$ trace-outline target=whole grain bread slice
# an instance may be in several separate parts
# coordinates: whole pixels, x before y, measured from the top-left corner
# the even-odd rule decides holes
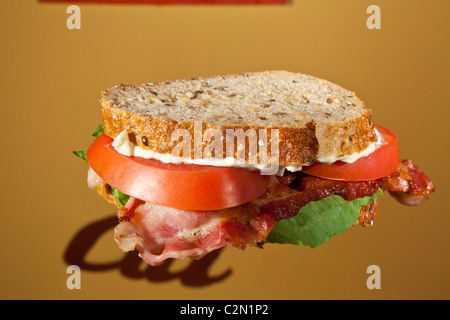
[[[264,129],[267,134],[267,152],[271,150],[271,129],[278,129],[279,165],[308,165],[318,158],[333,156],[342,156],[360,152],[377,139],[373,127],[371,111],[354,93],[328,81],[304,74],[284,71],[266,71],[260,72],[225,75],[140,84],[117,85],[102,92],[101,101],[104,130],[107,135],[114,138],[125,129],[139,147],[168,155],[180,141],[172,139],[174,132],[178,129],[183,129],[191,135],[191,155],[179,154],[195,159],[195,129],[201,125],[203,134],[210,128],[220,132],[225,151],[226,129],[236,130],[241,129],[245,132],[249,129],[255,129],[259,141]],[[203,151],[214,141],[203,137],[201,147]],[[245,150],[245,159],[249,159],[248,143]],[[266,160],[270,162],[270,155]]]

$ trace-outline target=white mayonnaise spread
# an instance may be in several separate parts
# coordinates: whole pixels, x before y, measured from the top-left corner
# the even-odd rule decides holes
[[[227,166],[243,168],[250,170],[268,170],[269,165],[261,164],[253,164],[232,157],[220,158],[211,157],[194,159],[181,157],[170,154],[163,154],[150,150],[142,149],[131,141],[130,140],[127,132],[123,131],[115,138],[112,144],[116,151],[124,155],[158,160],[164,163],[173,163],[175,164],[182,163],[202,165],[221,166]],[[323,163],[332,163],[339,160],[348,163],[352,163],[360,158],[368,156],[370,154],[380,146],[382,142],[381,134],[375,129],[377,140],[369,145],[366,149],[359,153],[343,156],[331,156],[319,158],[317,160]],[[283,175],[285,170],[292,172],[300,171],[303,167],[300,165],[290,165],[286,166],[277,166],[277,171],[272,174]]]
[[[194,159],[181,157],[170,154],[163,154],[150,150],[142,149],[131,141],[130,140],[127,131],[122,131],[114,140],[112,144],[115,149],[120,153],[127,156],[141,157],[141,158],[158,160],[164,163],[172,163],[176,164],[181,163],[203,165],[236,167],[245,168],[251,170],[262,170],[271,166],[264,164],[252,164],[232,157],[220,158],[209,157],[205,158],[198,158]],[[294,166],[300,168],[295,171],[301,170],[301,166]],[[291,169],[295,169],[293,165]]]
[[[382,145],[382,137],[380,133],[375,129],[374,130],[377,136],[377,140],[369,145],[368,147],[359,153],[349,154],[351,155],[339,156],[329,156],[325,157],[317,158],[317,161],[329,164],[338,161],[340,161],[348,163],[352,163],[356,161],[360,158],[365,157],[369,155],[373,152],[380,146]]]

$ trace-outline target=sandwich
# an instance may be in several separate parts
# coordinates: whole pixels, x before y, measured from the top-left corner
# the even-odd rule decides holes
[[[93,133],[94,139],[89,149],[73,152],[88,162],[87,184],[107,201],[117,207],[118,224],[115,228],[115,241],[124,252],[138,250],[140,257],[149,265],[158,266],[168,259],[192,258],[200,259],[210,252],[228,246],[244,249],[248,246],[262,247],[274,243],[316,247],[354,226],[372,226],[378,215],[378,200],[386,192],[404,205],[419,205],[436,189],[429,178],[410,160],[400,160],[397,137],[390,130],[372,123],[372,112],[354,93],[328,81],[308,75],[284,71],[266,71],[129,85],[120,84],[103,91],[101,97],[102,124]]]

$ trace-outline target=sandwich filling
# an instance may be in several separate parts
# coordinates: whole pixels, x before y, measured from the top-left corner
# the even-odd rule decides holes
[[[190,258],[199,259],[210,252],[229,245],[243,250],[247,246],[262,246],[265,242],[276,243],[287,243],[316,247],[329,240],[332,236],[344,233],[351,226],[371,226],[378,216],[377,199],[385,191],[397,194],[397,200],[406,204],[413,199],[425,199],[427,194],[435,190],[431,182],[410,160],[403,160],[400,165],[398,171],[385,178],[371,181],[353,182],[330,180],[311,176],[298,172],[294,173],[288,172],[282,176],[272,176],[267,190],[262,196],[242,205],[226,209],[205,211],[185,210],[158,205],[132,197],[128,198],[125,205],[118,210],[119,223],[115,230],[115,239],[119,247],[124,251],[138,250],[141,257],[146,263],[154,266],[161,265],[168,258]],[[102,180],[90,167],[88,175],[88,184],[92,189],[102,184]]]
[[[208,211],[183,210],[155,204],[131,197],[118,212],[119,224],[115,229],[115,240],[123,251],[138,250],[142,259],[151,265],[160,265],[168,258],[184,258],[188,257],[198,259],[210,252],[225,246],[232,246],[243,250],[247,246],[260,246],[265,242],[289,242],[293,240],[281,238],[275,234],[268,238],[269,235],[279,221],[296,217],[300,209],[313,201],[317,201],[334,195],[343,198],[345,208],[350,208],[353,201],[362,197],[367,197],[364,205],[358,203],[348,222],[344,222],[339,227],[343,231],[352,225],[372,225],[377,215],[376,198],[383,193],[380,191],[381,181],[359,182],[340,182],[294,173],[280,177],[271,176],[268,190],[261,197],[239,206],[220,210]],[[303,237],[304,245],[317,246],[331,238],[327,230],[317,230],[314,232],[324,239],[316,239],[316,234]],[[101,179],[90,168],[88,178],[88,184],[95,187]],[[329,221],[333,220],[341,212],[330,212]],[[317,222],[312,219],[305,225],[305,229]]]
[[[434,184],[408,159],[396,163],[397,169],[382,177],[361,180],[353,179],[343,180],[320,177],[303,171],[287,170],[283,174],[267,176],[268,185],[259,193],[236,205],[224,205],[217,209],[190,209],[173,206],[168,203],[160,204],[126,193],[127,183],[120,185],[118,178],[125,180],[141,179],[144,169],[159,174],[167,169],[170,174],[159,178],[158,183],[152,184],[147,180],[141,181],[149,194],[164,190],[161,195],[174,192],[173,187],[184,188],[193,188],[187,199],[203,197],[196,188],[202,188],[203,193],[214,187],[214,181],[203,180],[199,183],[188,179],[184,186],[180,175],[188,174],[191,179],[198,175],[207,175],[206,166],[177,162],[164,165],[161,158],[144,161],[140,149],[128,139],[128,134],[124,133],[114,140],[104,135],[102,125],[92,134],[97,138],[88,151],[73,152],[89,162],[88,186],[96,190],[106,199],[119,207],[118,216],[119,223],[115,229],[115,239],[119,247],[124,251],[138,250],[142,260],[155,267],[170,258],[189,258],[199,259],[214,250],[227,246],[243,249],[247,246],[262,247],[264,243],[285,243],[316,247],[326,242],[333,236],[341,234],[354,225],[368,226],[373,224],[378,215],[377,198],[387,191],[403,204],[416,205],[424,201],[429,193],[434,192]],[[242,193],[224,185],[210,194],[222,193],[225,198]],[[245,168],[234,168],[235,172],[222,173],[242,180],[242,174],[250,172]],[[369,158],[383,148],[383,139],[379,138]],[[266,180],[253,180],[254,188],[259,186]],[[137,164],[140,168],[133,173],[129,170]],[[170,182],[169,190],[165,182]],[[250,174],[247,179],[254,179]],[[256,177],[262,176],[255,172]]]

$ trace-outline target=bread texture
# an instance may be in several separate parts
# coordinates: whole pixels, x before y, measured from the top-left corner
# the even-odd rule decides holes
[[[195,78],[142,84],[118,85],[102,92],[101,101],[104,130],[107,135],[114,138],[122,132],[126,130],[139,147],[164,154],[170,154],[179,141],[172,138],[177,129],[183,129],[191,135],[191,155],[182,154],[181,156],[195,158],[195,129],[201,127],[203,134],[210,129],[220,133],[226,151],[226,130],[248,130],[253,128],[259,142],[263,131],[267,134],[266,149],[270,154],[273,129],[278,129],[279,165],[307,165],[322,157],[351,155],[360,152],[377,139],[373,127],[371,111],[354,93],[328,81],[304,74],[282,71],[258,72]],[[201,146],[203,153],[214,140],[203,137]],[[249,160],[249,148],[245,148],[245,159]],[[237,158],[238,149],[234,149],[235,154]]]
[[[104,199],[108,202],[114,205],[118,208],[120,208],[120,204],[114,196],[110,185],[103,181],[102,182],[94,186],[94,190]]]

